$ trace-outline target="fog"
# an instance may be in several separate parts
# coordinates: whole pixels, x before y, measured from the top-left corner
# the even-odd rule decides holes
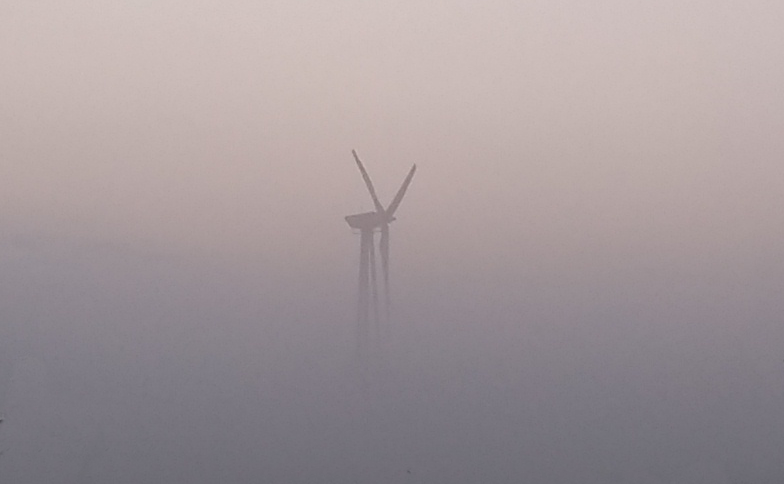
[[[516,482],[682,484],[784,483],[784,301],[784,238],[780,208],[784,199],[783,6],[761,1],[685,2],[468,2],[250,1],[68,2],[10,0],[0,5],[0,413],[0,481],[18,483],[435,483]],[[366,362],[356,359],[356,317],[359,240],[342,217],[374,208],[350,153],[361,155],[383,202],[388,204],[413,162],[419,168],[391,227],[392,314],[383,343]]]

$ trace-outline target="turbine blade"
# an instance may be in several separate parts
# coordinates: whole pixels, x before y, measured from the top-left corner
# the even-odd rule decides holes
[[[382,274],[384,285],[385,316],[385,320],[388,324],[390,316],[390,297],[389,274],[389,225],[385,223],[382,227],[381,232],[380,248],[382,264]]]
[[[401,202],[410,183],[415,173],[416,169],[416,165],[414,164],[408,174],[403,183],[392,202],[390,204],[386,211],[388,219],[391,218]]]
[[[384,209],[377,197],[376,193],[371,180],[368,174],[358,156],[355,150],[352,150],[352,154],[362,175],[362,176],[371,196],[375,207],[377,212],[384,213]]]

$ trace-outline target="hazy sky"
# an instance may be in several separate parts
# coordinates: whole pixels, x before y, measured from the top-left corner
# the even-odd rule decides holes
[[[784,164],[784,5],[766,1],[467,1],[331,2],[7,0],[0,4],[0,332],[0,413],[6,414],[0,444],[0,475],[21,482],[316,482],[430,482],[782,482],[784,439],[784,305],[778,300],[784,288]],[[357,149],[386,204],[413,163],[420,167],[392,227],[392,270],[397,326],[375,388],[361,389],[350,372],[358,243],[342,216],[373,208],[349,152]],[[199,427],[217,413],[224,419]]]

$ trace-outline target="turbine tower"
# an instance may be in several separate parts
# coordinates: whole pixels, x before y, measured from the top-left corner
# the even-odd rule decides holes
[[[394,214],[401,202],[416,170],[416,165],[413,165],[394,198],[386,209],[380,203],[371,180],[356,152],[352,149],[352,153],[375,207],[375,211],[346,216],[345,219],[350,227],[360,231],[359,287],[357,320],[358,328],[358,351],[360,358],[365,358],[370,341],[370,323],[371,309],[376,329],[376,338],[380,337],[379,332],[379,296],[377,288],[375,243],[375,232],[380,230],[381,236],[379,244],[384,292],[385,321],[389,320],[390,307],[389,286],[389,243],[390,235],[389,224],[396,220]]]

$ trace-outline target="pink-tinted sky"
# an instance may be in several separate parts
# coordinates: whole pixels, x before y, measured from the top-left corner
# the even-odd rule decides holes
[[[545,258],[576,255],[575,251],[674,251],[687,256],[733,249],[772,251],[781,240],[777,208],[781,206],[784,111],[781,20],[784,8],[765,2],[485,2],[481,7],[471,2],[79,2],[7,2],[1,10],[2,110],[2,212],[6,231],[33,231],[123,241],[166,251],[192,251],[290,263],[300,258],[331,258],[346,245],[342,215],[371,206],[348,154],[353,147],[364,157],[382,195],[390,198],[411,162],[422,168],[401,211],[401,248],[438,266],[460,258],[467,264],[480,262],[507,267],[523,247]]]

